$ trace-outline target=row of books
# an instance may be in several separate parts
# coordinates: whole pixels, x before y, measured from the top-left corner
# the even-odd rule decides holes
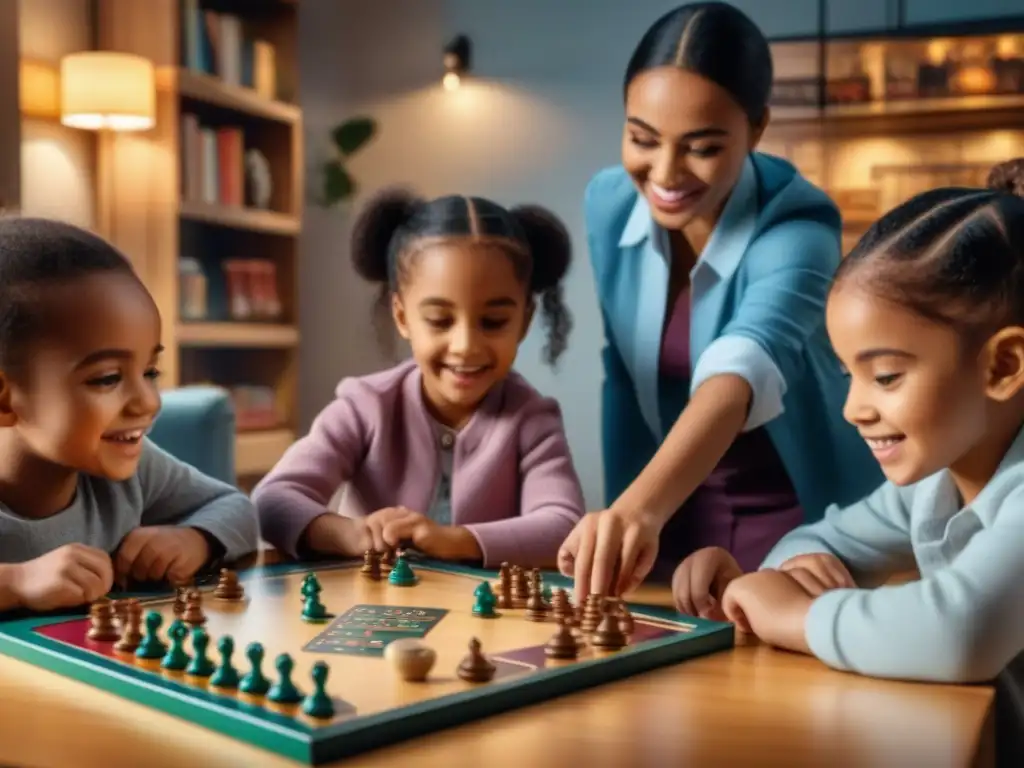
[[[224,260],[218,268],[218,274],[209,274],[209,267],[193,257],[183,256],[179,261],[180,297],[180,317],[187,321],[200,321],[214,319],[228,319],[234,321],[277,321],[282,317],[283,309],[278,287],[276,264],[267,259],[245,258]]]
[[[250,33],[239,16],[203,9],[200,0],[182,0],[182,15],[181,58],[183,66],[193,71],[218,77],[230,85],[252,88],[267,99],[276,99],[277,93],[276,57],[272,44]]]
[[[244,136],[241,128],[230,126],[203,126],[195,114],[184,112],[181,116],[181,193],[183,201],[234,206],[245,205],[245,156]]]

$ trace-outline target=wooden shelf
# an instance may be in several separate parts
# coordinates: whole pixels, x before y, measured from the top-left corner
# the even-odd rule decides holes
[[[298,217],[272,211],[215,205],[186,201],[181,201],[179,214],[184,219],[231,228],[289,236],[298,234],[301,224]]]
[[[179,344],[184,347],[215,347],[280,349],[296,347],[300,338],[298,328],[289,325],[235,322],[180,322],[177,327],[177,336]]]
[[[773,109],[770,130],[827,137],[877,135],[942,133],[1005,128],[1009,122],[1018,122],[1024,119],[1024,95],[1005,95],[993,96],[980,95],[954,98],[919,99],[831,105],[822,109],[811,107],[777,107]]]
[[[264,474],[272,468],[295,440],[295,435],[290,429],[276,429],[237,433],[235,443],[235,463],[236,473],[240,478],[244,477]]]
[[[267,99],[251,89],[227,84],[216,77],[182,68],[177,73],[179,93],[182,97],[256,117],[292,124],[297,123],[301,120],[301,111],[297,106],[283,102]]]

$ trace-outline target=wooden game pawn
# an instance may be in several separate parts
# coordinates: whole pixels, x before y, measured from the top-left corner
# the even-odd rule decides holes
[[[126,606],[125,618],[121,634],[114,646],[114,650],[123,653],[132,653],[138,648],[142,640],[141,624],[142,620],[142,613],[141,606],[138,601],[133,599]]]
[[[183,622],[194,627],[204,625],[207,620],[202,609],[202,601],[201,594],[197,591],[193,590],[188,593],[185,610],[181,618]]]
[[[469,642],[469,653],[458,666],[457,671],[459,678],[469,682],[481,683],[491,681],[496,671],[496,666],[483,655],[480,641],[474,636]]]
[[[226,601],[240,601],[244,599],[244,589],[240,583],[236,572],[228,569],[221,569],[219,582],[214,591],[214,595],[215,599]]]
[[[542,578],[540,568],[534,568],[530,573],[530,590],[535,589],[539,592],[542,592]]]
[[[504,609],[512,609],[514,605],[512,587],[512,578],[510,566],[508,562],[502,562],[499,571],[499,580],[497,600],[497,607]]]
[[[564,619],[559,622],[557,631],[548,642],[545,647],[545,655],[550,658],[555,659],[574,659],[578,657],[579,647],[570,627]]]
[[[624,633],[620,630],[618,619],[612,612],[606,612],[590,639],[592,645],[603,650],[619,650],[627,644],[627,639]]]
[[[581,630],[587,633],[594,632],[601,620],[603,615],[602,607],[603,603],[603,596],[591,594],[587,598],[584,604],[580,625]]]
[[[121,632],[126,620],[127,609],[129,601],[129,599],[117,599],[112,601],[112,606],[114,613],[114,622],[118,632]]]
[[[535,585],[526,604],[526,618],[531,621],[538,622],[542,622],[547,620],[548,612],[548,607],[544,602],[540,591],[536,589]]]
[[[551,605],[553,617],[556,621],[560,621],[566,618],[568,603],[568,598],[566,590],[562,588],[557,588],[552,596]]]
[[[628,637],[632,635],[635,629],[635,621],[625,602],[620,600],[618,604],[617,616],[620,631]]]
[[[99,641],[115,640],[119,638],[119,633],[115,621],[115,613],[113,605],[108,598],[101,598],[90,606],[90,618],[91,626],[87,633],[87,637],[92,640]]]
[[[364,577],[378,582],[382,578],[381,567],[381,554],[373,550],[367,550],[364,554],[363,566],[361,567],[360,572]]]
[[[529,584],[526,572],[519,566],[513,566],[511,575],[512,577],[512,593],[513,607],[518,608],[524,608],[529,595]]]
[[[176,588],[173,606],[173,611],[175,616],[180,618],[186,610],[187,598],[189,592],[189,588],[184,586],[180,586]]]

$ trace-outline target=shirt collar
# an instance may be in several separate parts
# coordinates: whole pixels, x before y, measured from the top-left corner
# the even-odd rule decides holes
[[[715,228],[698,262],[698,266],[703,263],[714,270],[720,277],[725,278],[732,274],[738,266],[754,234],[758,215],[758,184],[753,162],[748,156]],[[647,199],[639,195],[620,237],[619,248],[633,247],[641,244],[645,239],[650,239],[655,250],[664,257],[667,253],[667,234],[652,218]]]

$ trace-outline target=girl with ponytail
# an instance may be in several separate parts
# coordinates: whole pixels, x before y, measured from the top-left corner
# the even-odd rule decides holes
[[[710,557],[695,553],[680,569],[676,597],[722,589],[725,616],[772,645],[814,655],[833,668],[879,677],[951,683],[997,682],[997,765],[1024,766],[1024,454],[1024,163],[1012,160],[993,169],[987,188],[943,188],[925,192],[894,209],[873,225],[838,269],[827,300],[827,332],[851,380],[843,414],[870,448],[888,481],[865,499],[851,505],[829,507],[823,519],[785,535],[757,571],[743,576],[724,551]],[[873,588],[895,573],[917,568],[921,579]]]
[[[565,349],[572,321],[562,299],[562,281],[571,262],[570,238],[564,226],[549,212],[533,205],[506,209],[486,199],[454,195],[427,201],[403,191],[387,191],[367,206],[353,228],[352,257],[359,275],[380,286],[379,310],[389,315],[398,333],[408,342],[413,358],[385,372],[342,380],[335,400],[317,416],[309,434],[294,445],[254,492],[265,539],[292,556],[320,554],[351,556],[409,546],[438,559],[481,562],[487,568],[507,562],[527,567],[553,566],[559,546],[583,514],[583,493],[573,466],[557,402],[542,396],[512,369],[520,345],[538,309],[548,331],[543,356],[553,366]],[[343,484],[349,485],[353,502],[339,515],[328,510],[329,501]]]

